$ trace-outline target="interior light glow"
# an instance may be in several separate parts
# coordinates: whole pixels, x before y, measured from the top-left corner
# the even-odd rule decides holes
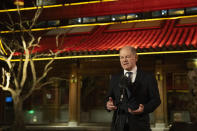
[[[11,96],[5,98],[5,102],[8,103],[12,102],[13,100]]]
[[[167,10],[162,10],[161,13],[162,11],[162,15],[166,15],[167,14]]]
[[[33,110],[29,110],[28,113],[30,114],[34,114],[36,112]]]
[[[78,18],[78,22],[81,23],[81,18]]]
[[[33,116],[33,120],[31,121],[36,122],[38,121],[37,116]]]
[[[115,21],[117,19],[113,18],[112,17],[112,21]]]

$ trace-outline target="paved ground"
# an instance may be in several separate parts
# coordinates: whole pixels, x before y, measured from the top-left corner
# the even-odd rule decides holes
[[[27,131],[109,131],[111,130],[107,127],[46,127],[48,128],[45,127],[43,128],[28,128]]]
[[[101,125],[87,124],[89,125],[84,124],[74,127],[73,125],[72,127],[67,125],[68,124],[52,124],[50,125],[29,125],[26,127],[26,131],[110,131],[110,126],[108,125]],[[3,127],[5,128],[1,130],[0,131],[11,131],[11,128],[10,130],[8,126],[7,127]]]

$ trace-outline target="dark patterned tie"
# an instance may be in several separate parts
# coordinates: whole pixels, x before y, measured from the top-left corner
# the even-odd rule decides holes
[[[130,72],[126,72],[126,76],[128,77],[129,82],[133,83],[132,82],[132,74],[134,73]]]
[[[132,72],[126,72],[126,76],[128,77],[128,80],[131,85],[132,81]],[[126,88],[126,90],[128,98],[130,98],[131,94],[131,93],[128,88],[130,87]]]

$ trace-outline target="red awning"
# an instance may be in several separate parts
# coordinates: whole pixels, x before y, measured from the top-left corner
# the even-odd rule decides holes
[[[185,23],[181,25],[181,20],[161,20],[156,23],[150,23],[146,25],[145,23],[140,25],[137,22],[134,27],[132,22],[132,26],[128,24],[123,26],[121,25],[116,25],[100,26],[96,26],[88,30],[73,33],[65,35],[65,37],[58,40],[59,46],[57,49],[56,45],[56,41],[55,36],[48,36],[44,37],[41,41],[41,46],[33,51],[38,52],[46,52],[49,50],[58,51],[56,50],[61,50],[64,52],[74,52],[109,51],[119,50],[122,47],[126,45],[134,46],[138,51],[142,52],[157,51],[180,50],[197,49],[197,27],[195,23],[189,24]]]

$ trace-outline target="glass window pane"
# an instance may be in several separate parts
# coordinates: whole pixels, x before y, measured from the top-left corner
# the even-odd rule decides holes
[[[74,18],[76,19],[71,19],[69,20],[69,24],[80,24],[82,20],[80,19],[82,18]]]
[[[126,19],[126,15],[122,14],[118,15],[112,15],[112,21],[116,21],[125,20]]]
[[[113,113],[108,113],[103,107],[103,103],[105,100],[106,94],[108,90],[109,76],[99,75],[101,76],[94,76],[90,75],[92,76],[83,76],[82,82],[81,95],[81,109],[80,116],[81,122],[90,122],[107,123],[111,122],[112,116]]]
[[[37,6],[41,6],[54,5],[56,4],[56,1],[54,0],[36,0],[36,4]]]
[[[110,16],[98,16],[97,19],[98,22],[106,22],[110,21]]]
[[[134,14],[127,14],[127,20],[136,19],[139,17],[138,14],[132,13]]]
[[[158,17],[162,16],[162,15],[161,11],[155,11],[153,12],[152,13],[152,17]]]
[[[141,13],[143,18],[147,19],[152,17],[152,13],[150,12],[144,12],[142,13]]]
[[[158,10],[160,11],[156,11],[152,12],[152,17],[158,17],[167,16],[167,10]]]
[[[38,23],[36,23],[34,27],[37,28],[42,28],[47,27],[47,22],[46,21],[42,21]]]
[[[83,23],[92,23],[96,22],[96,17],[84,17],[83,19]]]
[[[69,87],[68,82],[70,81],[60,81],[58,87],[49,86],[44,88],[43,89],[33,93],[31,97],[26,101],[25,102],[24,111],[24,115],[25,123],[32,124],[44,124],[55,123],[68,122],[68,111]],[[59,108],[54,108],[57,107]]]
[[[163,10],[161,11],[162,15],[163,16],[167,16],[167,10]]]
[[[169,15],[183,15],[184,13],[184,9],[170,9],[169,11]]]
[[[186,13],[189,14],[197,14],[197,7],[193,7],[189,8],[186,8]]]
[[[52,26],[58,26],[60,24],[60,20],[52,20],[47,22],[49,27]]]

